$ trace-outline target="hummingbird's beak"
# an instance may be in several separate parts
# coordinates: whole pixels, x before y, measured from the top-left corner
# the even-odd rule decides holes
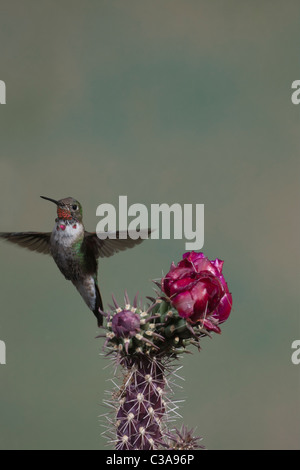
[[[52,202],[58,206],[59,206],[59,202],[53,199],[47,197],[41,196],[40,197],[44,199]]]

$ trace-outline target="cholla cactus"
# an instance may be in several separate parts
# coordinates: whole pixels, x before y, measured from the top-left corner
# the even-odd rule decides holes
[[[182,354],[188,352],[187,347],[194,344],[200,351],[200,339],[213,331],[219,333],[218,323],[225,321],[221,311],[224,296],[231,299],[225,280],[215,266],[202,256],[200,265],[210,268],[209,272],[201,269],[194,274],[179,263],[178,267],[172,265],[170,271],[161,283],[157,282],[156,298],[149,298],[152,303],[147,309],[142,308],[141,301],[139,307],[137,295],[131,306],[127,293],[125,293],[125,307],[120,307],[115,297],[109,312],[101,312],[106,319],[106,334],[98,336],[105,338],[104,349],[107,355],[112,355],[117,366],[121,366],[123,373],[122,385],[117,385],[106,402],[113,409],[113,414],[106,415],[109,430],[113,435],[112,439],[117,450],[144,450],[164,448],[173,449],[194,449],[201,448],[198,441],[186,427],[182,427],[180,431],[169,431],[170,416],[175,413],[177,406],[169,399],[172,389],[169,378],[173,376],[172,369],[175,360]],[[185,265],[193,258],[193,254],[184,255]],[[230,311],[226,302],[226,314],[228,319]],[[211,265],[216,270],[212,273]],[[195,322],[195,311],[198,317]],[[189,277],[186,283],[187,273]],[[176,303],[180,303],[180,309]]]

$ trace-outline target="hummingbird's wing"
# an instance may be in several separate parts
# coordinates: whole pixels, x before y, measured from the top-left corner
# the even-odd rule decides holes
[[[50,254],[50,239],[51,233],[29,232],[6,233],[0,232],[0,238],[5,239],[10,242],[26,248],[32,251],[35,251],[39,253],[46,254]]]
[[[103,257],[109,257],[120,251],[122,251],[140,244],[146,239],[151,232],[151,228],[139,231],[142,238],[134,239],[130,238],[130,235],[128,231],[110,233],[110,236],[114,235],[116,238],[112,238],[100,239],[97,235],[97,233],[85,232],[85,242],[89,249],[92,250],[96,258]],[[120,238],[121,233],[122,235],[126,234],[127,238]]]

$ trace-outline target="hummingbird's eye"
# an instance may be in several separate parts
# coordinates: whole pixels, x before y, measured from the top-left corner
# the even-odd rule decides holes
[[[73,205],[72,208],[75,212],[78,208],[78,206],[77,205]]]

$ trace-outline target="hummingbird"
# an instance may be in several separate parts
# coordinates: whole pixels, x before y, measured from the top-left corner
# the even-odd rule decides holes
[[[89,308],[97,318],[99,328],[103,322],[103,315],[99,312],[104,310],[98,283],[98,257],[109,257],[116,253],[133,247],[141,243],[143,239],[120,238],[121,231],[110,234],[110,238],[100,239],[96,233],[86,231],[83,222],[83,212],[81,204],[72,197],[56,200],[41,195],[41,198],[53,202],[57,207],[57,216],[53,230],[47,233],[37,232],[0,232],[0,237],[20,246],[39,253],[51,255],[59,269],[66,279],[72,282]],[[151,229],[146,229],[147,234],[151,233]],[[140,235],[146,232],[141,230]]]

